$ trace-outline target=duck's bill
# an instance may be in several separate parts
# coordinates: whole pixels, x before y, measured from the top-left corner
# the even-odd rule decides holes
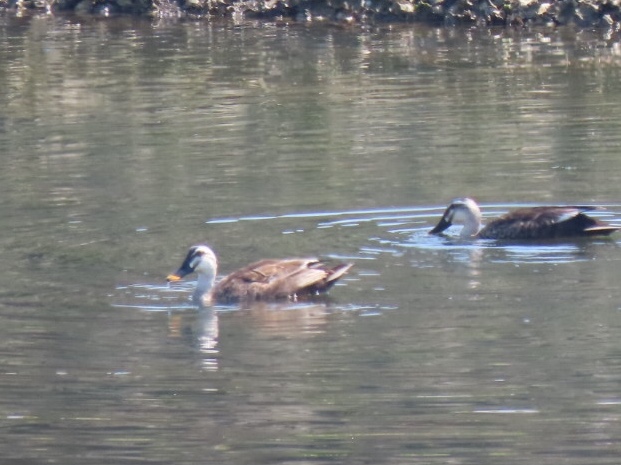
[[[443,217],[437,225],[430,231],[429,230],[429,234],[440,234],[451,226],[451,223],[449,222]]]
[[[176,282],[182,280],[182,276],[180,276],[177,274],[170,274],[166,277],[166,281],[169,282]]]

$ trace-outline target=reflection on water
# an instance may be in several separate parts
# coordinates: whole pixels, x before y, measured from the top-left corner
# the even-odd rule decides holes
[[[546,244],[505,244],[428,236],[451,197],[471,195],[481,201],[486,218],[523,204],[608,204],[605,220],[621,225],[620,50],[616,31],[450,29],[387,25],[363,29],[289,24],[143,21],[132,18],[98,19],[55,17],[0,17],[0,71],[4,92],[0,92],[0,250],[5,278],[0,286],[0,424],[0,450],[5,461],[72,464],[179,463],[249,464],[276,463],[493,463],[613,464],[618,462],[620,345],[619,234],[608,240]],[[191,306],[192,282],[168,287],[163,281],[188,245],[206,240],[221,254],[223,273],[262,257],[311,255],[355,262],[354,269],[324,302],[205,308]]]

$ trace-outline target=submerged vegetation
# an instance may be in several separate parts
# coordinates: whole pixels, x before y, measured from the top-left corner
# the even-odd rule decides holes
[[[0,0],[0,8],[9,11],[42,10],[48,12],[69,11],[79,13],[104,15],[121,14],[133,14],[166,17],[228,17],[277,19],[301,21],[363,22],[378,21],[422,22],[443,25],[461,24],[484,25],[575,25],[581,27],[599,27],[618,28],[621,20],[621,0],[360,0],[353,2],[346,0],[39,0]]]

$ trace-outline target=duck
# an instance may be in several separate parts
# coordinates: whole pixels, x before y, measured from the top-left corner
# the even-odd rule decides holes
[[[521,208],[512,211],[490,222],[486,226],[481,227],[482,216],[479,206],[472,198],[459,198],[453,200],[447,208],[439,222],[428,234],[440,234],[453,224],[463,224],[460,234],[461,238],[512,240],[536,240],[581,237],[606,236],[620,229],[588,216],[584,212],[602,209],[595,206],[545,206]]]
[[[232,272],[216,283],[218,260],[213,250],[207,244],[199,244],[190,247],[184,260],[176,272],[168,275],[166,279],[169,283],[179,281],[192,272],[196,272],[198,276],[197,284],[193,297],[194,302],[209,305],[217,303],[230,304],[242,302],[286,300],[295,301],[327,292],[354,264],[344,263],[331,267],[315,258],[262,259]]]

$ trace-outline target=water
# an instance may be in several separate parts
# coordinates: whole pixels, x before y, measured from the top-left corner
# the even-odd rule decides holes
[[[0,247],[5,277],[0,288],[0,428],[0,450],[6,463],[299,463],[616,464],[620,455],[619,337],[621,300],[618,280],[619,238],[539,244],[500,244],[427,236],[451,197],[471,195],[481,202],[486,219],[521,205],[577,203],[606,205],[596,216],[620,226],[620,51],[615,33],[565,30],[489,30],[437,29],[408,25],[366,28],[285,24],[194,22],[153,23],[135,19],[1,18],[0,117]],[[168,287],[163,278],[178,266],[189,245],[208,240],[220,257],[222,274],[258,258],[300,255],[353,262],[356,266],[328,298],[312,303],[195,309],[189,301],[193,282]]]

